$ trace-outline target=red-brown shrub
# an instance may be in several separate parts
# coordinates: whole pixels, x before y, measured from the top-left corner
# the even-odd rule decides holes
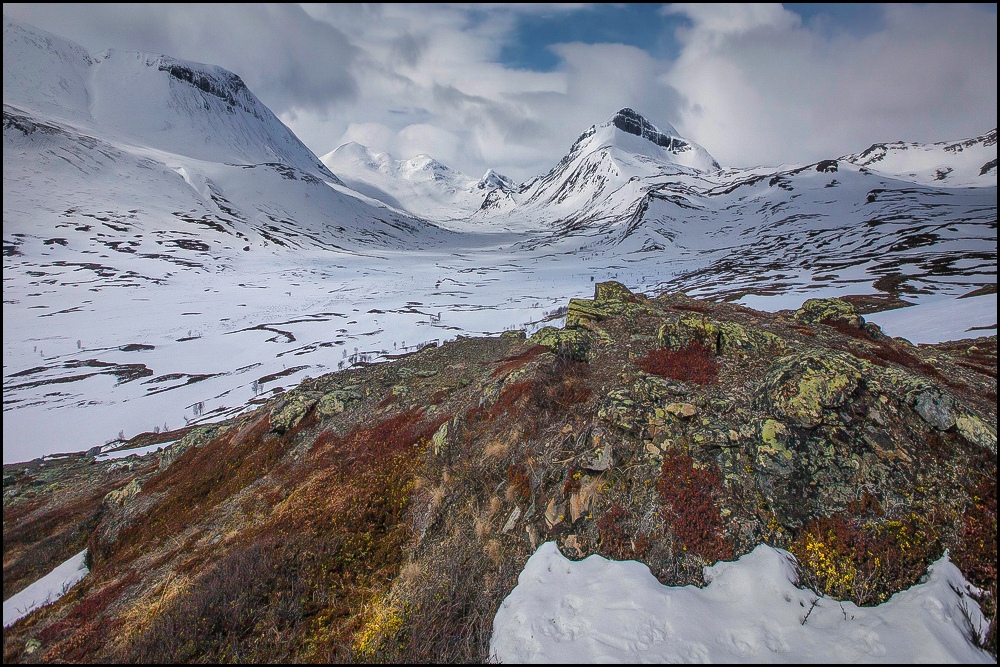
[[[966,490],[972,501],[963,514],[964,522],[961,545],[953,551],[953,558],[964,574],[970,581],[981,588],[992,589],[995,595],[997,583],[997,486],[994,463],[993,474],[981,476],[978,482],[968,486]]]
[[[698,303],[691,303],[687,304],[674,304],[671,308],[678,310],[694,312],[705,314],[712,312],[712,309],[706,305]]]
[[[665,456],[657,486],[663,505],[663,516],[676,537],[682,542],[685,548],[697,553],[709,561],[724,560],[732,557],[732,548],[724,533],[719,510],[711,492],[721,487],[721,478],[716,468],[705,468],[695,467],[693,459],[686,453],[668,452]]]
[[[628,515],[625,509],[619,504],[615,503],[598,519],[597,524],[600,540],[600,549],[605,555],[618,560],[632,559],[643,555],[649,548],[651,544],[649,537],[641,533],[633,539],[626,526]]]
[[[531,482],[528,470],[522,464],[512,464],[508,467],[507,476],[507,482],[509,486],[514,492],[516,498],[523,502],[527,502],[531,496]]]
[[[666,348],[661,348],[653,350],[640,360],[635,363],[648,373],[681,381],[692,382],[703,385],[714,384],[718,378],[718,367],[714,354],[707,346],[694,341],[678,350],[673,350]]]
[[[927,566],[941,551],[936,527],[914,513],[902,519],[873,521],[842,513],[810,521],[788,548],[798,559],[809,584],[825,594],[841,599],[849,599],[860,605],[881,603],[888,599],[892,594],[915,584],[926,571]]]

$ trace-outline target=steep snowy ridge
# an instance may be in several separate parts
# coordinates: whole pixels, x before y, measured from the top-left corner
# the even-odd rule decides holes
[[[884,175],[892,176],[920,184],[949,188],[962,187],[997,187],[997,128],[982,135],[955,142],[939,142],[931,144],[909,143],[901,141],[875,144],[859,153],[846,156],[841,159]]]
[[[110,50],[94,57],[73,43],[4,18],[4,103],[43,120],[68,123],[105,137],[200,160],[227,163],[279,162],[336,183],[337,179],[247,88],[239,76],[221,68],[153,54]]]
[[[73,43],[5,18],[4,46],[5,234],[26,232],[19,216],[7,216],[8,211],[42,210],[68,218],[102,215],[124,215],[135,221],[130,231],[114,230],[120,244],[143,245],[136,237],[161,232],[181,219],[203,222],[191,247],[326,247],[433,243],[437,233],[426,224],[368,201],[347,188],[245,85],[240,77],[221,68],[154,54],[111,50],[93,57]],[[57,187],[52,187],[50,174],[64,173]],[[40,220],[33,219],[30,229],[40,231]]]
[[[490,195],[473,218],[484,223],[515,228],[554,229],[564,231],[594,228],[611,221],[621,223],[635,216],[647,192],[670,176],[695,176],[717,170],[719,166],[706,150],[689,140],[680,137],[672,127],[663,132],[632,109],[624,108],[599,125],[592,126],[581,135],[562,159],[550,172],[521,186],[517,192]]]
[[[4,15],[3,58],[3,99],[5,104],[15,104],[30,113],[56,119],[81,121],[90,120],[90,99],[88,85],[90,69],[94,62],[89,53],[79,45],[39,29],[16,22]]]
[[[509,179],[491,169],[477,181],[427,155],[419,155],[407,160],[401,160],[385,152],[376,152],[356,142],[350,142],[321,157],[323,163],[338,175],[349,186],[359,192],[393,207],[430,220],[443,221],[465,218],[481,207],[484,200],[493,190],[510,191],[516,186]]]

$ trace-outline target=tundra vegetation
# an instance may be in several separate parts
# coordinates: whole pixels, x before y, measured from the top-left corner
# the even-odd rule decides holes
[[[745,554],[762,542],[789,550],[799,559],[803,584],[822,594],[871,606],[914,584],[946,548],[969,580],[983,590],[981,604],[993,620],[986,647],[996,653],[996,336],[920,347],[884,335],[845,300],[810,300],[801,309],[773,314],[671,294],[649,299],[616,283],[597,283],[594,298],[570,300],[565,328],[546,327],[529,338],[516,331],[493,338],[461,338],[388,363],[365,365],[307,381],[249,412],[223,422],[139,437],[132,444],[167,443],[161,451],[107,463],[84,453],[4,467],[4,595],[5,599],[86,545],[92,572],[65,596],[4,630],[4,661],[239,662],[330,661],[486,661],[493,616],[531,554],[543,541],[555,541],[570,559],[594,554],[643,561],[665,585],[702,584],[702,566]]]

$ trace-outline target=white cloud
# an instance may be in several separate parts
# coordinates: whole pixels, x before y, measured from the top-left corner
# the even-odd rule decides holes
[[[887,6],[884,27],[861,37],[844,32],[826,36],[807,27],[785,10],[736,15],[679,5],[671,10],[686,16],[693,24],[679,33],[684,49],[664,81],[677,89],[689,102],[678,119],[677,127],[704,145],[724,164],[769,164],[834,157],[864,148],[874,142],[895,140],[934,141],[969,137],[995,127],[997,103],[996,14],[978,6]]]
[[[670,123],[725,164],[742,165],[814,160],[860,150],[877,141],[960,139],[996,126],[996,12],[987,6],[887,5],[883,22],[860,35],[802,19],[780,5],[671,5],[662,12],[664,36],[678,39],[680,54],[672,61],[627,44],[557,44],[550,47],[559,60],[553,72],[532,72],[500,64],[503,47],[518,38],[518,23],[535,13],[574,20],[574,12],[615,11],[608,7],[541,5],[105,5],[7,5],[4,13],[77,41],[94,52],[109,47],[148,50],[221,65],[236,72],[318,155],[352,139],[405,159],[423,151],[475,177],[491,167],[519,180],[551,169],[581,132],[624,106],[632,106],[658,124]]]

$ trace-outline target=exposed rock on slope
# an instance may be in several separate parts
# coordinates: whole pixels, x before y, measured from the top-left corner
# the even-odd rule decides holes
[[[89,537],[91,574],[62,600],[27,617],[4,633],[4,661],[105,660],[129,661],[484,660],[496,610],[536,545],[552,539],[573,559],[592,553],[642,560],[664,584],[701,583],[701,565],[748,552],[761,542],[787,548],[799,558],[807,584],[832,595],[871,605],[914,583],[945,548],[993,606],[996,592],[996,337],[921,348],[884,336],[843,300],[809,302],[799,311],[769,315],[732,304],[700,302],[680,294],[647,299],[613,283],[600,283],[593,298],[571,301],[566,329],[546,328],[531,337],[463,338],[401,359],[313,379],[237,419],[192,431],[162,452],[144,456],[126,477],[78,458],[4,468],[4,597],[25,586],[24,559],[63,559],[80,546],[71,540],[32,550],[7,538],[26,525],[81,527]],[[35,484],[59,465],[68,479],[102,480],[108,490],[130,486],[103,501]]]

